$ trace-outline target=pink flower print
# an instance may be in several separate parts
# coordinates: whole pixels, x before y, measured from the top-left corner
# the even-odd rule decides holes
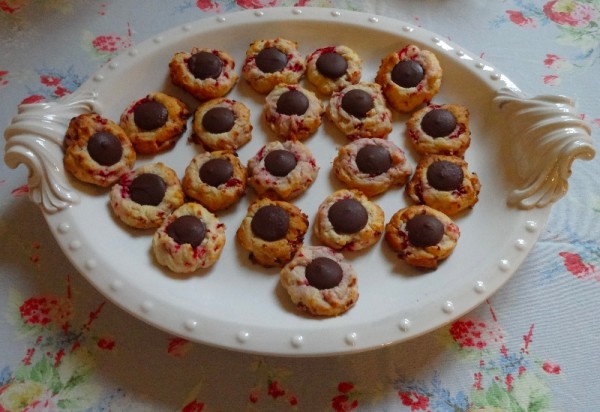
[[[590,22],[595,20],[599,12],[592,4],[586,4],[573,0],[553,0],[543,5],[543,12],[548,18],[558,24],[574,27],[586,27]]]
[[[259,401],[260,395],[260,390],[258,389],[253,389],[249,395],[249,401],[254,404],[255,404]]]
[[[429,399],[427,396],[419,394],[413,390],[408,392],[399,392],[399,396],[401,400],[403,405],[410,407],[411,411],[427,410],[429,405]]]
[[[221,12],[221,6],[217,3],[216,3],[211,0],[197,0],[196,2],[196,6],[200,9],[206,12]]]
[[[181,412],[201,412],[204,408],[204,404],[195,400],[193,400],[184,406],[181,410]]]
[[[520,11],[508,10],[506,12],[511,22],[512,22],[522,27],[534,28],[537,27],[537,21],[530,17],[525,17]]]
[[[266,7],[272,7],[277,5],[279,1],[275,0],[264,1],[258,0],[236,0],[237,5],[245,9],[258,9]]]
[[[594,265],[585,263],[582,259],[580,255],[574,253],[566,252],[560,252],[559,255],[563,258],[565,267],[572,275],[579,279],[591,279],[600,280],[600,278]]]
[[[40,75],[40,82],[45,85],[51,87],[57,86],[60,84],[61,80],[58,76],[46,75]]]
[[[550,86],[558,86],[561,82],[561,80],[559,76],[557,75],[544,75],[543,78],[543,83]]]
[[[102,350],[106,350],[110,351],[114,349],[116,344],[116,342],[111,338],[107,337],[103,337],[97,340],[97,347]]]
[[[23,0],[1,0],[0,3],[0,11],[1,11],[8,14],[13,14],[21,10],[24,5],[25,1]]]
[[[0,70],[0,86],[4,86],[8,84],[8,79],[6,78],[9,74],[9,72],[4,70]]]
[[[26,184],[16,188],[11,191],[11,195],[16,198],[23,196],[29,193],[29,188],[27,184]]]
[[[481,350],[487,346],[483,332],[486,327],[485,323],[481,321],[476,322],[470,319],[460,320],[454,322],[451,326],[449,332],[454,340],[459,344],[461,348],[469,348]]]
[[[41,102],[45,100],[45,97],[41,95],[34,94],[34,95],[29,96],[22,100],[21,103],[22,104],[26,104],[37,103]]]
[[[542,366],[543,370],[548,373],[551,374],[556,374],[556,375],[560,374],[561,370],[560,366],[557,364],[552,363],[548,361],[545,361]]]
[[[114,34],[108,34],[104,35],[100,35],[96,37],[92,40],[92,45],[94,49],[98,52],[102,54],[112,54],[116,53],[121,50],[125,49],[131,46],[131,42],[129,39],[125,39],[118,35]]]
[[[174,357],[182,357],[189,351],[191,343],[186,339],[178,337],[173,337],[170,341],[168,345],[167,352],[170,355]]]

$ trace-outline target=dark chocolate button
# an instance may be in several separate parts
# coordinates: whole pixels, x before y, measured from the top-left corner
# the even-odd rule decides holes
[[[278,99],[276,107],[276,111],[281,114],[288,115],[303,115],[307,110],[309,106],[309,101],[305,94],[297,90],[294,89],[284,92]]]
[[[233,166],[229,160],[224,158],[215,158],[208,161],[201,166],[199,171],[199,175],[202,181],[211,186],[216,187],[228,181],[233,177]]]
[[[153,130],[163,126],[168,121],[168,112],[166,108],[163,104],[156,101],[146,101],[137,105],[134,110],[134,122],[141,130]]]
[[[416,87],[420,83],[424,76],[424,71],[422,66],[417,62],[410,60],[401,61],[394,66],[391,73],[391,78],[394,83],[401,87],[406,88]]]
[[[357,233],[366,226],[368,219],[368,213],[362,204],[358,201],[351,198],[339,200],[329,208],[328,217],[335,231],[342,234],[350,234]]]
[[[110,166],[118,162],[122,158],[123,150],[121,143],[117,137],[108,132],[97,132],[90,137],[87,144],[87,149],[92,159],[101,165],[106,166]]]
[[[388,149],[378,145],[370,145],[365,146],[358,151],[356,158],[356,163],[360,171],[372,175],[379,175],[388,171],[391,166],[391,157]]]
[[[316,62],[316,67],[319,72],[324,76],[333,79],[339,78],[345,74],[347,70],[348,66],[347,62],[342,56],[335,52],[327,52],[320,55]]]
[[[195,53],[189,58],[187,62],[189,70],[193,74],[195,78],[202,80],[209,78],[217,79],[220,76],[224,65],[222,60],[215,54],[205,51],[201,51],[196,53]]]
[[[224,107],[214,107],[205,113],[202,119],[202,124],[205,130],[211,133],[217,134],[229,132],[233,127],[235,123],[235,116],[232,110],[228,108]]]
[[[426,175],[428,183],[435,189],[443,191],[451,191],[459,189],[462,185],[464,174],[460,165],[444,160],[435,161],[428,167]]]
[[[433,138],[448,136],[453,132],[457,125],[455,116],[450,111],[443,109],[433,109],[424,116],[421,122],[421,126],[424,132]]]
[[[285,176],[296,167],[297,161],[293,153],[287,150],[280,149],[278,150],[274,150],[268,153],[265,158],[265,166],[268,172],[275,176],[281,177]]]
[[[268,205],[259,209],[252,218],[251,225],[252,232],[258,237],[266,241],[275,241],[285,237],[289,228],[289,214],[281,207],[274,205]]]
[[[260,51],[256,56],[255,61],[257,66],[262,72],[267,73],[272,73],[277,72],[283,70],[286,66],[288,62],[287,55],[275,47],[268,47]]]
[[[206,233],[206,227],[203,221],[197,217],[192,215],[185,215],[179,217],[166,227],[166,233],[176,242],[179,244],[189,244],[194,248],[201,244],[205,237]]]
[[[374,108],[374,103],[373,99],[369,93],[363,90],[359,89],[353,89],[344,94],[342,98],[342,107],[345,111],[354,116],[358,118],[364,118],[370,110]]]
[[[305,272],[306,279],[310,285],[320,290],[329,289],[338,286],[342,279],[343,275],[342,269],[338,263],[330,258],[322,257],[318,257],[310,262],[306,267]]]
[[[406,228],[408,235],[408,241],[417,247],[424,247],[433,246],[437,244],[441,241],[444,234],[444,226],[440,220],[435,217],[430,215],[421,214],[415,216],[407,221]]]
[[[147,205],[156,206],[161,203],[166,192],[167,186],[162,177],[153,173],[145,173],[134,178],[129,188],[130,198],[135,202],[141,205]]]

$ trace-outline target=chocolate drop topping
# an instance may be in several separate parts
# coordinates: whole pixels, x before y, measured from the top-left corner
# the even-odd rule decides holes
[[[387,148],[377,145],[369,145],[365,146],[358,151],[356,158],[356,163],[360,171],[374,176],[379,175],[388,171],[392,163],[390,154]]]
[[[168,121],[168,112],[166,107],[160,102],[150,100],[137,105],[134,110],[134,122],[141,130],[153,130],[161,127]]]
[[[277,149],[279,150],[274,150],[268,153],[265,158],[265,166],[268,172],[275,176],[281,177],[286,176],[296,167],[297,163],[296,158],[293,153],[287,150],[281,149]]]
[[[318,58],[316,62],[316,67],[319,72],[324,76],[331,79],[337,79],[343,76],[346,72],[348,67],[348,63],[342,56],[335,52],[327,52],[321,54]]]
[[[189,244],[194,248],[200,245],[206,236],[206,227],[203,221],[197,217],[192,215],[185,215],[179,217],[166,227],[166,232],[177,244]]]
[[[252,218],[251,227],[253,234],[266,241],[275,241],[284,238],[288,231],[290,218],[288,213],[281,207],[274,205],[268,205],[259,209]]]
[[[354,116],[358,118],[364,118],[370,110],[374,108],[374,103],[373,99],[369,93],[363,90],[359,89],[353,89],[344,94],[342,98],[342,107],[345,111]]]
[[[365,227],[368,221],[368,214],[361,202],[351,198],[339,200],[329,208],[328,214],[328,218],[336,232],[343,234],[351,234],[356,233]]]
[[[205,51],[201,51],[196,53],[195,53],[188,59],[187,64],[190,71],[194,76],[196,78],[202,80],[209,78],[217,79],[220,76],[224,65],[222,60],[215,54]]]
[[[445,109],[433,109],[424,116],[421,122],[421,127],[425,133],[434,138],[448,136],[453,132],[457,125],[455,116],[449,111]]]
[[[305,94],[297,90],[293,89],[285,92],[280,96],[277,102],[276,109],[277,113],[288,115],[301,115],[305,114],[309,106],[309,101]]]
[[[205,113],[202,119],[202,125],[208,132],[216,134],[229,132],[233,127],[235,123],[235,116],[233,111],[228,108],[224,107],[214,107]]]
[[[167,186],[162,177],[153,173],[145,173],[134,178],[129,188],[130,199],[141,205],[145,205],[156,206],[161,203],[166,192]]]
[[[444,233],[444,226],[442,222],[435,217],[430,215],[421,214],[415,216],[407,221],[406,228],[408,235],[408,241],[417,247],[425,247],[437,245],[442,240]]]
[[[403,88],[409,88],[416,87],[424,77],[424,71],[422,66],[414,60],[406,60],[405,61],[401,61],[394,66],[391,73],[391,78],[394,83]]]
[[[123,148],[118,138],[111,133],[107,132],[97,132],[92,135],[88,141],[87,146],[88,153],[90,154],[91,158],[101,165],[106,166],[110,166],[116,163],[121,159],[123,152]]]
[[[233,177],[233,166],[229,160],[224,158],[217,158],[209,160],[200,167],[199,174],[200,177],[203,182],[211,186],[216,187],[228,181]]]
[[[305,275],[307,280],[310,285],[320,290],[329,289],[333,288],[339,285],[343,277],[343,271],[340,265],[332,259],[325,257],[318,257],[313,260],[306,266]]]
[[[283,70],[286,66],[288,62],[287,55],[275,47],[269,47],[263,49],[256,55],[255,60],[257,66],[262,72],[267,73],[272,73],[277,72]]]
[[[434,162],[428,167],[426,175],[428,183],[434,188],[441,191],[451,191],[459,189],[462,185],[464,174],[460,165],[444,160]]]

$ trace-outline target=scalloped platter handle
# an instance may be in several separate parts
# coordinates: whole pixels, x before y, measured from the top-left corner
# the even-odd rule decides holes
[[[576,113],[573,101],[567,97],[554,95],[544,95],[528,98],[511,89],[504,88],[498,91],[494,101],[505,116],[510,133],[509,141],[510,155],[514,163],[520,181],[517,188],[508,195],[508,202],[510,206],[526,209],[537,207],[545,207],[554,203],[565,195],[568,188],[568,179],[571,174],[571,165],[575,159],[592,160],[595,155],[591,135],[591,126]]]
[[[68,183],[64,171],[62,145],[69,121],[80,114],[98,111],[98,106],[95,92],[77,92],[55,101],[20,105],[17,114],[5,132],[6,143],[4,160],[9,167],[14,168],[23,163],[29,168],[28,183],[30,199],[48,213],[54,213],[79,202],[79,196]]]

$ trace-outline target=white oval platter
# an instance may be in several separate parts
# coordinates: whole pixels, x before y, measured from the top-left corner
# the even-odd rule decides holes
[[[548,218],[551,203],[564,194],[568,172],[563,170],[556,187],[539,189],[530,177],[536,172],[525,169],[536,155],[537,145],[524,147],[519,156],[525,159],[520,170],[506,151],[512,144],[506,116],[518,116],[525,108],[518,88],[491,65],[459,47],[422,28],[384,17],[338,10],[313,8],[275,8],[211,17],[168,30],[128,50],[99,69],[76,93],[59,103],[60,115],[40,114],[45,120],[40,128],[27,123],[49,107],[26,106],[7,131],[6,163],[14,167],[25,162],[31,171],[32,200],[38,202],[57,241],[77,269],[106,297],[133,315],[161,329],[194,341],[245,352],[291,356],[309,356],[352,353],[404,341],[446,324],[480,304],[508,280],[530,252]],[[234,57],[238,73],[250,41],[280,36],[297,41],[303,55],[332,44],[344,44],[354,49],[363,59],[363,81],[372,81],[382,57],[411,43],[435,52],[445,73],[441,90],[432,102],[462,104],[471,111],[472,144],[465,157],[482,182],[480,200],[474,209],[455,218],[463,234],[453,255],[435,271],[418,271],[402,263],[382,240],[364,253],[345,253],[359,273],[360,300],[349,312],[334,318],[315,318],[298,312],[279,283],[278,270],[253,265],[235,241],[235,233],[253,196],[251,188],[240,203],[219,215],[227,226],[227,241],[222,256],[212,268],[186,276],[176,275],[156,264],[151,252],[152,231],[138,231],[125,227],[111,214],[107,192],[75,181],[62,170],[60,140],[69,117],[92,109],[117,122],[127,104],[157,89],[179,97],[195,109],[199,103],[169,83],[168,63],[175,52],[202,46],[225,50]],[[339,147],[347,142],[326,118],[319,131],[305,142],[315,155],[321,171],[316,183],[295,202],[313,220],[320,201],[342,185],[331,174],[331,163]],[[244,163],[265,143],[276,138],[260,117],[264,96],[255,93],[242,79],[227,97],[245,102],[252,110],[253,140],[237,152]],[[189,130],[172,151],[153,157],[139,158],[137,164],[160,160],[173,168],[182,176],[184,168],[200,149],[188,141]],[[403,188],[393,189],[375,200],[385,211],[386,223],[394,212],[408,204]],[[414,169],[417,160],[405,136],[406,115],[394,114],[394,130],[388,138],[406,150]],[[593,150],[586,140],[585,125],[575,125],[584,129],[580,150],[563,157],[563,169],[576,157],[592,158]],[[318,244],[310,227],[304,243]],[[541,109],[545,120],[556,108]],[[539,180],[547,181],[548,167],[543,166],[544,173]],[[569,106],[568,101],[550,102]],[[524,181],[527,187],[518,191]]]

